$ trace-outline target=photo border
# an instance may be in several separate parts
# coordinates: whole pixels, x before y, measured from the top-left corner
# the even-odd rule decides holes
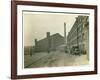
[[[89,5],[77,4],[73,4],[57,3],[41,2],[25,1],[11,1],[11,78],[14,79],[18,79],[33,78],[37,78],[48,77],[52,77],[65,76],[69,76],[80,75],[84,75],[97,74],[97,6],[95,5]],[[44,6],[53,7],[68,8],[74,8],[89,9],[94,9],[94,71],[87,71],[77,72],[73,72],[57,73],[42,74],[38,74],[24,75],[17,75],[17,5],[24,5],[39,6]]]

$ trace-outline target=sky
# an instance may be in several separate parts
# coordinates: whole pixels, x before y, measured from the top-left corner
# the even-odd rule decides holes
[[[40,12],[42,13],[38,12],[28,12],[24,13],[23,11],[23,28],[24,32],[23,30],[24,34],[23,32],[24,36],[24,46],[30,46],[34,45],[34,39],[40,40],[46,37],[46,32],[50,32],[50,35],[52,35],[56,33],[58,33],[63,36],[64,36],[64,21],[66,24],[66,35],[68,35],[68,33],[72,27],[76,19],[76,16],[78,15],[70,14],[65,13],[67,14],[61,13],[48,13]]]

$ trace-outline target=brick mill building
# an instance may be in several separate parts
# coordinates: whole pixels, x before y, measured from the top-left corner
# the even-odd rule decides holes
[[[39,52],[43,51],[41,52],[47,51],[49,54],[50,51],[54,51],[62,49],[64,52],[64,46],[66,46],[66,23],[64,23],[64,36],[63,36],[58,33],[56,33],[52,35],[51,36],[49,31],[48,33],[47,31],[46,36],[45,38],[38,41],[39,40],[35,39],[35,43],[34,50],[35,52]]]
[[[62,36],[58,33],[51,35],[50,36],[50,32],[47,32],[47,37],[38,41],[37,40],[36,38],[35,41],[35,52],[46,52],[44,51],[48,52],[52,51],[56,51],[57,47],[63,44],[64,44],[64,37]]]
[[[88,52],[89,54],[89,17],[87,16],[78,16],[76,19],[76,20],[73,26],[68,34],[67,39],[67,46],[70,54],[70,50],[71,50],[73,46],[79,46],[79,50],[80,48],[81,52],[84,52],[88,54],[89,56]]]

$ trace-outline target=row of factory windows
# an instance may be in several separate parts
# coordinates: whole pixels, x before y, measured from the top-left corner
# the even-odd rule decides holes
[[[85,40],[89,39],[88,38],[87,39],[88,35],[84,35],[88,33],[83,34],[85,33],[78,35],[79,36],[75,36],[71,39],[68,39],[68,43],[66,44],[71,44],[72,43],[73,44],[81,42],[84,40]]]
[[[88,33],[87,29],[85,30],[81,28],[78,28],[78,33],[76,28],[76,30],[73,31],[75,32],[71,32],[73,33],[69,35],[68,38],[69,39],[71,39],[80,35],[80,34],[84,34],[82,35],[83,37],[85,33],[87,35],[88,35],[87,31]]]
[[[73,41],[77,40],[77,38],[80,42],[81,38],[83,40],[87,40],[89,36],[88,32],[86,30],[85,33],[80,34],[77,36],[73,36],[73,38],[69,38],[68,37],[67,42],[70,43]]]
[[[78,28],[71,30],[71,31],[69,35],[68,34],[68,38],[73,38],[76,34],[77,36],[79,32],[80,34],[83,30],[83,26],[82,25],[84,24],[78,24],[80,25],[76,27]],[[73,33],[73,34],[72,35],[72,33]]]
[[[77,19],[74,24],[74,25],[71,30],[70,32],[71,32],[77,28],[81,26],[83,26],[84,20],[86,16],[80,16],[75,19]]]
[[[71,32],[72,32],[77,29],[82,30],[83,26],[84,28],[84,23],[87,24],[89,24],[88,17],[89,16],[79,16],[76,21],[74,25],[69,33],[70,36]],[[85,26],[87,26],[86,24]]]

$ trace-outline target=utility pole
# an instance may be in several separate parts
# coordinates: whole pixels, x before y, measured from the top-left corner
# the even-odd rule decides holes
[[[64,21],[64,42],[66,45],[66,23]]]
[[[47,52],[50,53],[50,46],[51,44],[50,41],[51,43],[50,38],[50,32],[47,32]]]
[[[38,50],[38,43],[37,39],[33,40],[35,41],[35,46],[34,49],[35,47],[34,51],[37,52]]]

